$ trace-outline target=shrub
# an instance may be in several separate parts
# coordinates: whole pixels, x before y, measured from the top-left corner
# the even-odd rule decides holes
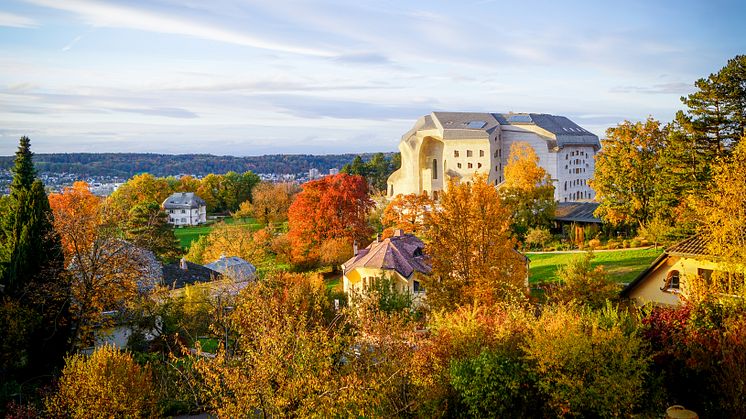
[[[607,249],[611,250],[615,250],[620,248],[620,244],[617,242],[613,241],[609,241],[607,244]]]
[[[558,269],[557,274],[562,283],[551,290],[549,296],[550,300],[565,303],[573,302],[586,305],[593,308],[599,308],[605,305],[607,300],[616,298],[618,291],[618,285],[611,281],[601,265],[593,269],[591,262],[594,256],[590,251],[583,256],[572,259],[565,265]]]
[[[525,351],[537,377],[537,385],[548,401],[548,408],[557,416],[576,416],[597,417],[630,416],[643,394],[643,387],[649,366],[649,359],[643,351],[643,340],[634,334],[625,333],[626,317],[618,312],[618,320],[609,322],[614,317],[607,314],[601,316],[588,311],[566,306],[555,306],[545,311],[531,329],[531,333],[526,342]]]
[[[104,346],[95,350],[90,357],[78,354],[68,357],[58,384],[57,392],[45,401],[48,411],[55,416],[78,418],[99,417],[151,417],[156,415],[156,404],[150,369],[148,366],[142,367],[135,362],[130,354],[119,350],[111,346]]]
[[[530,247],[534,247],[545,248],[547,243],[552,240],[552,236],[549,230],[544,228],[530,228],[525,238],[526,244]]]
[[[522,358],[508,354],[494,351],[483,351],[478,357],[452,362],[450,368],[451,384],[465,407],[469,415],[475,417],[522,417],[535,416],[539,405],[535,391],[532,376]]]
[[[630,241],[630,247],[634,248],[639,247],[642,245],[641,241],[637,239],[632,239],[634,240]]]
[[[596,249],[598,249],[601,245],[601,241],[598,239],[593,239],[588,242],[589,247],[590,247],[595,250]]]
[[[623,240],[622,244],[623,248],[629,248],[630,246],[630,242],[627,240]]]

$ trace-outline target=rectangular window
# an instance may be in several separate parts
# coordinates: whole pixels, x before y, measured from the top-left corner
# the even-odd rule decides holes
[[[432,164],[432,179],[438,179],[438,172],[437,159],[433,159]]]
[[[459,152],[458,150],[454,150],[454,157],[459,157]]]
[[[473,164],[472,163],[468,163],[468,167],[469,169],[473,168]]]
[[[472,150],[467,150],[467,157],[472,157],[473,153],[472,154]]]
[[[461,169],[462,168],[462,164],[461,163],[457,163],[457,168]]]
[[[479,157],[484,157],[484,150],[479,150]]]

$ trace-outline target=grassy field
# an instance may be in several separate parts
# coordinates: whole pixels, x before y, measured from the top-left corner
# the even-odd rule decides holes
[[[209,234],[216,223],[211,223],[211,224],[193,227],[189,227],[175,228],[174,231],[175,236],[179,239],[181,247],[185,249],[188,249],[192,242],[196,240],[201,236]],[[222,221],[228,224],[243,226],[248,226],[253,230],[261,229],[262,225],[252,218],[244,218],[237,220],[233,218],[224,218]]]
[[[617,282],[627,283],[633,280],[655,260],[662,251],[660,247],[658,250],[652,249],[625,250],[602,252],[596,252],[591,265],[595,266],[602,265],[609,274],[611,278]],[[529,253],[527,257],[531,260],[529,276],[531,283],[536,283],[556,280],[556,270],[573,258],[583,257],[583,253],[559,253],[533,254]]]

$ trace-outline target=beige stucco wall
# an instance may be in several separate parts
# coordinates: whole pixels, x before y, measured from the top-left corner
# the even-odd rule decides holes
[[[661,289],[664,285],[669,272],[678,270],[680,275],[680,290],[684,289],[687,278],[695,278],[698,274],[698,269],[720,270],[719,265],[709,261],[683,257],[669,256],[661,265],[647,275],[648,276],[629,293],[629,297],[638,305],[643,305],[649,303],[664,305],[676,305],[681,304],[680,292],[674,291],[665,291]]]
[[[394,279],[396,291],[402,293],[409,292],[413,297],[415,301],[424,299],[424,293],[414,291],[414,280],[421,281],[422,275],[418,272],[414,272],[409,279],[406,278],[394,270],[386,270],[374,268],[356,268],[351,270],[343,275],[343,288],[345,293],[349,295],[355,293],[365,293],[364,278],[368,278],[368,282],[372,278],[381,278],[389,274]]]

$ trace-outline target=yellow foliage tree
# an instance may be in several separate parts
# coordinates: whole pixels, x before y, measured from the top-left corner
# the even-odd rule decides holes
[[[425,221],[425,214],[431,210],[434,202],[424,193],[419,195],[415,194],[404,195],[400,194],[393,199],[384,210],[382,222],[383,226],[388,230],[400,229],[407,233],[415,234],[415,235],[423,233]]]
[[[448,189],[442,196],[439,210],[428,213],[426,220],[428,239],[425,252],[431,257],[433,269],[432,275],[423,281],[427,292],[428,305],[436,309],[443,308],[448,309],[459,305],[476,302],[488,304],[508,299],[519,298],[526,292],[526,261],[524,256],[514,250],[514,243],[510,238],[508,210],[502,205],[497,191],[494,186],[488,184],[486,176],[477,174],[471,183],[457,184],[450,178]]]
[[[45,401],[48,412],[55,416],[72,418],[139,417],[155,417],[157,413],[155,395],[149,366],[142,367],[136,363],[130,354],[109,346],[99,347],[89,358],[78,353],[68,357],[58,384],[57,392]]]
[[[288,218],[288,210],[292,202],[294,196],[300,191],[297,185],[289,183],[278,183],[262,182],[253,189],[252,194],[252,200],[241,203],[238,213],[233,216],[243,217],[253,215],[260,222],[264,224],[285,222]]]
[[[197,241],[193,242],[188,253],[185,257],[188,260],[199,264],[208,263],[216,260],[223,256],[236,256],[255,264],[259,263],[266,257],[265,248],[265,239],[262,232],[253,232],[248,226],[232,225],[222,223],[215,226],[208,235],[201,238]],[[259,239],[255,241],[255,236]]]

